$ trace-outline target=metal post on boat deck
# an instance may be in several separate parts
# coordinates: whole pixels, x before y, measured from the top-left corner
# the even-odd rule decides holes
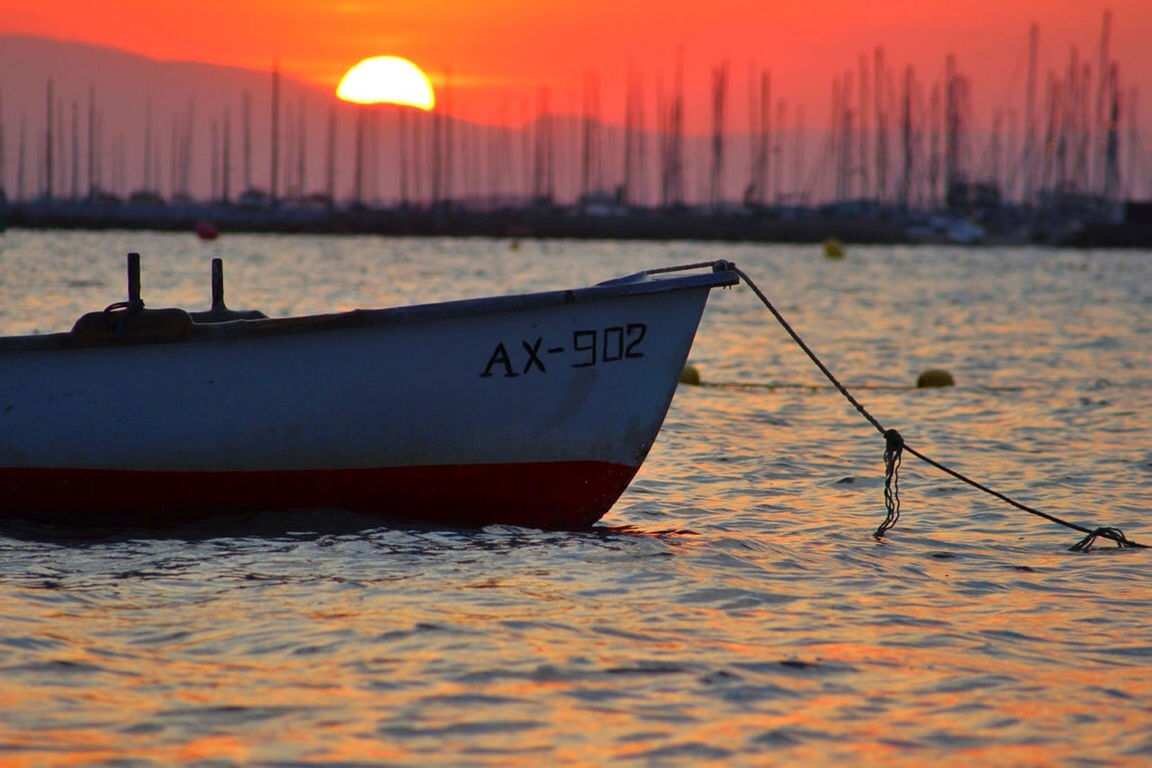
[[[140,254],[135,252],[127,253],[128,304],[128,308],[132,308],[142,306],[141,295],[140,260]]]
[[[211,266],[211,304],[210,311],[214,312],[227,310],[224,300],[223,266],[222,259],[217,257],[212,259]]]

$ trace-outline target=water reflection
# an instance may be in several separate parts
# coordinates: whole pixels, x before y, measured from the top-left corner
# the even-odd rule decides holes
[[[1146,704],[1152,690],[1147,554],[1103,548],[1082,556],[1063,551],[1076,536],[1001,505],[910,459],[902,472],[902,523],[881,543],[869,536],[882,517],[882,439],[824,381],[745,289],[714,294],[691,356],[706,380],[753,386],[681,387],[648,463],[600,529],[576,534],[498,528],[460,532],[336,517],[244,521],[240,527],[86,533],[5,526],[0,535],[0,762],[13,765],[230,763],[411,765],[676,764],[1131,764],[1152,750]],[[0,321],[6,333],[67,328],[78,315],[120,299],[124,251],[141,251],[148,305],[205,306],[210,257],[226,257],[229,304],[277,315],[577,285],[672,262],[728,257],[748,271],[869,410],[920,450],[1022,500],[1078,522],[1105,521],[1146,539],[1152,454],[1141,439],[1152,427],[1152,382],[1142,364],[1152,292],[1147,253],[856,249],[839,263],[800,247],[680,246],[527,242],[513,253],[502,242],[226,236],[207,247],[184,235],[7,233]],[[959,387],[912,390],[917,372],[939,364],[954,371]]]

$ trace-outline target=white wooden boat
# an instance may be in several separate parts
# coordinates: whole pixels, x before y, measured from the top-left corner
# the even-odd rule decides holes
[[[217,261],[211,312],[142,308],[138,255],[129,255],[129,300],[81,317],[70,332],[0,338],[0,516],[76,524],[162,524],[198,516],[258,510],[335,509],[449,525],[511,524],[543,528],[584,528],[598,521],[621,495],[650,450],[671,401],[710,289],[738,282],[727,262],[654,270],[577,289],[278,319],[227,310]]]

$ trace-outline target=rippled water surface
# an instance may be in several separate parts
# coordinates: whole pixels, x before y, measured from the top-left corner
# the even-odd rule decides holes
[[[906,456],[902,476],[903,518],[882,542],[870,535],[883,516],[882,438],[824,380],[745,287],[713,293],[691,356],[706,385],[680,388],[656,446],[631,488],[594,531],[561,533],[508,528],[433,530],[307,515],[286,524],[255,518],[236,530],[205,526],[163,535],[141,531],[83,535],[8,524],[0,532],[0,765],[584,765],[769,764],[1128,765],[1152,762],[1152,554],[1104,545],[1082,554],[1066,551],[1081,535],[1018,511]],[[430,240],[226,235],[212,244],[181,235],[10,232],[0,237],[0,331],[7,334],[65,330],[79,314],[123,299],[124,252],[142,252],[147,304],[207,308],[209,257],[225,257],[229,304],[277,316],[580,285],[656,266],[724,257],[741,265],[874,416],[921,451],[1031,506],[1080,524],[1119,526],[1136,541],[1152,541],[1152,252],[851,247],[845,260],[826,260],[816,247]],[[958,387],[916,391],[915,376],[931,366],[949,369]]]

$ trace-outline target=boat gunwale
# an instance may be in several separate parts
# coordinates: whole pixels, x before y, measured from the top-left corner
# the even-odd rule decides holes
[[[177,318],[180,332],[145,335],[138,339],[125,336],[94,338],[73,331],[0,337],[0,352],[65,350],[92,348],[119,348],[149,344],[199,342],[255,338],[440,320],[608,300],[616,298],[704,288],[731,287],[740,281],[730,262],[718,261],[704,264],[644,271],[585,287],[480,297],[430,303],[275,318],[245,319],[208,323],[193,322],[190,313],[182,309],[144,309],[141,314],[155,313]],[[679,272],[710,267],[712,271],[683,274]],[[83,316],[82,320],[102,313],[96,312]]]

